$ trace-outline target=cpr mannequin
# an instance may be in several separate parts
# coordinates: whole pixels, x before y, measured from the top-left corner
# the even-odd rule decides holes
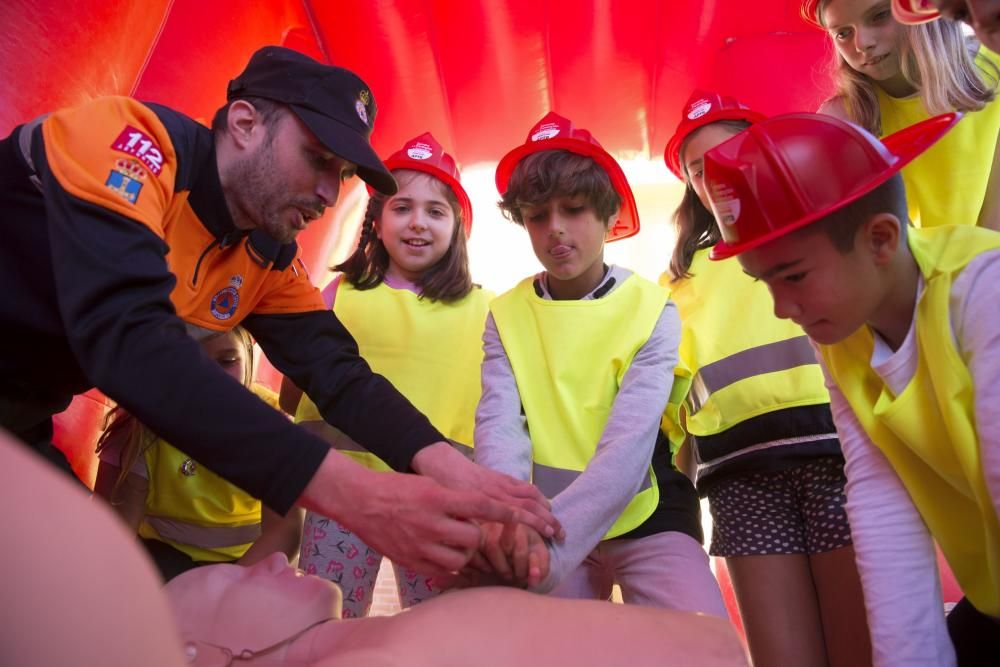
[[[340,591],[331,582],[303,574],[289,566],[283,554],[276,553],[254,566],[210,565],[180,575],[165,586],[190,664],[202,667],[230,665],[359,665],[413,667],[496,667],[562,664],[584,667],[614,664],[645,665],[746,665],[742,651],[730,624],[718,618],[604,602],[556,599],[509,588],[491,587],[450,592],[395,616],[339,620]]]
[[[39,666],[48,665],[178,667],[185,664],[168,606],[152,563],[147,559],[120,520],[103,502],[90,500],[83,488],[0,430],[0,579],[0,665]]]
[[[90,500],[85,492],[8,435],[0,431],[0,601],[0,665],[100,667],[161,667],[243,665],[405,667],[449,667],[566,664],[582,667],[612,664],[649,665],[746,665],[733,629],[721,619],[603,602],[552,599],[517,590],[496,587],[452,592],[393,617],[339,620],[340,591],[333,583],[297,572],[279,553],[251,567],[212,564],[177,576],[163,592],[153,566],[119,519],[101,502]]]

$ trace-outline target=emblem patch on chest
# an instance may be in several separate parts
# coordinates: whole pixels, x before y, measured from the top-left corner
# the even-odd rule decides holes
[[[239,301],[239,294],[238,290],[242,285],[243,280],[241,275],[234,275],[230,280],[230,285],[218,291],[212,298],[210,305],[210,311],[213,317],[220,320],[228,320],[234,315],[237,309]]]

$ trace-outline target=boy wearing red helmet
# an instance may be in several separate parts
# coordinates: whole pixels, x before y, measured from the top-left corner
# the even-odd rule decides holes
[[[775,303],[775,314],[800,324],[813,342],[828,379],[832,407],[847,465],[847,504],[867,606],[875,661],[877,665],[956,664],[982,664],[976,660],[997,657],[1000,629],[1000,424],[995,416],[1000,355],[994,302],[1000,278],[1000,235],[990,230],[963,226],[908,230],[906,197],[898,171],[937,140],[961,117],[954,113],[936,117],[878,141],[860,128],[828,117],[805,114],[782,116],[757,124],[706,154],[705,169],[711,201],[723,238],[712,254],[717,259],[738,255],[745,272],[767,283]],[[949,616],[946,633],[932,539],[938,543],[966,596]]]
[[[566,542],[550,544],[550,573],[533,589],[563,597],[608,599],[613,583],[620,583],[624,602],[726,616],[720,593],[703,550],[698,503],[692,483],[673,466],[670,442],[659,428],[670,395],[680,333],[676,309],[661,288],[622,267],[604,264],[604,243],[637,234],[640,225],[633,195],[621,168],[588,132],[552,112],[532,128],[525,143],[508,153],[497,166],[497,184],[504,214],[527,229],[534,251],[546,271],[524,280],[492,303],[484,337],[483,396],[477,409],[476,454],[478,463],[534,482],[553,503],[553,511],[565,523]]]
[[[831,667],[863,667],[872,661],[863,599],[846,511],[844,463],[823,374],[805,332],[792,322],[775,318],[767,287],[744,274],[737,262],[710,262],[710,251],[722,238],[709,206],[703,167],[705,153],[765,117],[726,95],[696,89],[684,105],[678,125],[663,154],[668,168],[688,185],[673,217],[678,239],[668,269],[659,282],[669,289],[682,321],[678,374],[690,378],[691,388],[681,407],[697,491],[707,500],[713,523],[709,555],[724,558],[738,605],[751,658],[756,665],[827,665]]]

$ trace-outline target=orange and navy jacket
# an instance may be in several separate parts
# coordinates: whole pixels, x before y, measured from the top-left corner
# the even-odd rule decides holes
[[[222,372],[186,334],[184,321],[217,331],[241,324],[251,332],[271,362],[311,396],[326,419],[398,470],[407,470],[415,451],[444,437],[383,378],[374,374],[360,357],[356,343],[311,284],[294,244],[281,244],[257,229],[248,233],[234,227],[219,178],[212,130],[166,107],[122,97],[104,97],[16,128],[0,145],[0,327],[4,341],[0,354],[0,424],[17,434],[29,432],[67,404],[73,395],[96,385],[164,439],[283,514],[297,499],[327,452],[329,445],[287,421]]]

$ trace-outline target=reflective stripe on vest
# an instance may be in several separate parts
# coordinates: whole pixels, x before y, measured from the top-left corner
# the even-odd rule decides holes
[[[333,311],[358,343],[360,353],[374,371],[386,377],[459,451],[471,458],[476,407],[481,393],[482,336],[492,293],[477,287],[457,302],[447,303],[422,299],[410,290],[393,288],[383,283],[369,290],[358,290],[344,280],[338,284]],[[366,449],[323,421],[317,407],[307,396],[303,396],[296,412],[296,421],[324,438],[336,448],[367,467],[377,470],[389,470],[388,465]]]
[[[804,335],[797,337],[773,342],[743,350],[702,367],[693,378],[691,392],[689,396],[693,414],[698,412],[712,393],[739,381],[763,374],[788,370],[799,366],[817,363],[815,353],[809,343],[808,337]]]
[[[196,545],[205,549],[216,549],[251,544],[259,538],[261,533],[261,523],[241,526],[226,526],[222,525],[202,526],[187,523],[164,517],[147,516],[143,519],[154,529],[161,538],[189,545]]]
[[[532,481],[547,498],[553,498],[564,490],[576,479],[581,475],[581,471],[565,469],[543,465],[536,462],[532,467]],[[652,482],[650,476],[645,476],[639,491],[641,492],[650,488]]]
[[[549,498],[563,489],[584,470],[594,456],[621,383],[636,353],[648,340],[667,302],[664,290],[634,274],[600,300],[548,301],[535,294],[530,277],[493,302],[490,308],[514,374],[531,437],[535,482]],[[609,539],[634,529],[652,514],[660,497],[651,467],[638,492],[603,538]]]
[[[765,284],[744,274],[738,262],[711,262],[708,257],[710,249],[696,251],[691,266],[692,277],[671,283],[667,274],[660,278],[678,308],[682,323],[679,372],[687,373],[693,385],[687,400],[687,431],[697,437],[716,435],[754,417],[787,408],[830,403],[822,372],[802,329],[789,320],[778,319],[773,312],[773,302]]]
[[[974,257],[988,250],[1000,248],[1000,234],[974,226],[909,229],[908,243],[926,284],[916,308],[917,370],[906,388],[895,397],[869,365],[875,338],[867,325],[838,344],[820,347],[824,362],[871,441],[882,451],[904,485],[935,541],[939,544],[965,595],[980,612],[1000,617],[1000,522],[985,482],[975,415],[973,380],[955,345],[950,315],[951,286],[954,279]]]

